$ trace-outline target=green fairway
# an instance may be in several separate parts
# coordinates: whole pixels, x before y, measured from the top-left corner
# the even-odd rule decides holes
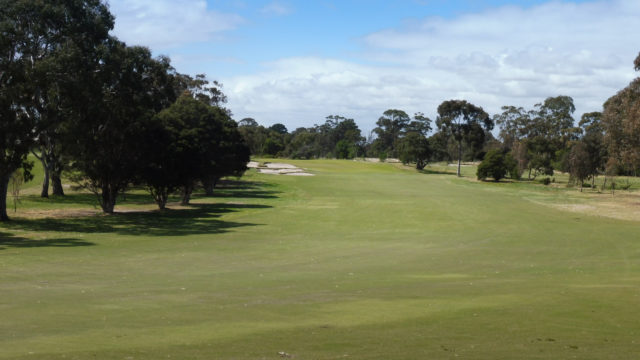
[[[94,210],[91,195],[75,193],[66,199],[39,200],[36,189],[22,201],[15,221],[0,225],[0,359],[338,359],[632,359],[640,355],[640,223],[559,210],[540,200],[555,195],[545,187],[478,183],[434,171],[422,173],[396,165],[334,160],[286,161],[309,170],[315,177],[266,175],[250,170],[241,181],[227,184],[213,198],[195,197],[192,206],[163,212],[138,210],[154,209],[142,193],[132,194],[114,216],[89,216],[29,218],[24,211],[64,208]]]

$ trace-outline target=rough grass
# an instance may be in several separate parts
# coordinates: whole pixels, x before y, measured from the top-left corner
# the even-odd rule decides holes
[[[574,191],[527,184],[489,184],[460,179],[432,167],[422,174],[398,165],[326,160],[291,162],[316,174],[313,178],[266,175],[249,172],[242,182],[229,183],[213,198],[197,197],[192,207],[155,212],[141,193],[129,195],[115,216],[25,217],[24,212],[53,209],[61,205],[70,210],[92,210],[88,194],[78,194],[64,200],[26,197],[15,221],[0,227],[0,359],[275,359],[288,356],[299,359],[442,359],[453,358],[494,359],[634,359],[639,349],[640,251],[638,223],[566,211],[549,205],[556,194],[572,200]]]

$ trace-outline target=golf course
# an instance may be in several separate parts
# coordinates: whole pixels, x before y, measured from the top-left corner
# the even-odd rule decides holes
[[[40,199],[37,168],[35,182],[25,184],[15,210],[8,201],[12,221],[0,224],[0,359],[503,359],[633,359],[640,351],[640,223],[635,219],[597,214],[597,202],[632,196],[627,192],[581,195],[576,188],[546,186],[532,182],[477,182],[474,166],[463,167],[463,178],[455,177],[455,167],[427,167],[421,171],[397,164],[342,160],[286,160],[315,176],[264,175],[251,168],[241,179],[229,178],[220,185],[212,198],[196,192],[189,206],[179,206],[175,196],[161,212],[142,188],[119,199],[113,215],[102,215],[92,194],[67,189],[67,196]],[[620,214],[638,213],[638,201],[628,201],[631,207]],[[592,206],[595,211],[574,211]]]

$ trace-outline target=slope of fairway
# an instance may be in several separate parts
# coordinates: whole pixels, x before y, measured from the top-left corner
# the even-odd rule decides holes
[[[252,170],[239,182],[218,190],[216,198],[197,198],[192,207],[164,212],[132,212],[108,216],[17,220],[0,228],[0,359],[275,359],[286,357],[301,359],[436,359],[445,358],[496,359],[630,359],[640,354],[640,231],[637,223],[565,212],[527,200],[508,184],[490,185],[460,180],[451,175],[423,174],[399,166],[348,161],[293,161],[317,176],[301,177],[257,174]],[[56,207],[33,200],[25,206]]]

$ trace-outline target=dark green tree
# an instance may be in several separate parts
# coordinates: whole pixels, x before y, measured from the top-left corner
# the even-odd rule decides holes
[[[487,152],[483,160],[479,165],[477,169],[477,178],[483,181],[490,177],[494,179],[495,182],[498,182],[508,174],[509,174],[512,179],[518,179],[519,175],[516,162],[511,155],[499,149],[494,149]]]
[[[489,131],[493,128],[493,122],[482,108],[474,105],[464,100],[448,100],[439,105],[438,110],[438,116],[436,123],[441,132],[443,132],[454,138],[458,146],[458,162],[457,175],[461,177],[460,168],[462,157],[463,142],[479,127]]]
[[[235,124],[224,110],[216,106],[212,106],[195,99],[188,94],[184,94],[173,104],[158,114],[156,119],[164,130],[163,138],[166,142],[156,160],[149,166],[144,180],[161,209],[165,205],[167,195],[179,188],[183,190],[181,204],[187,205],[198,180],[205,179],[212,175],[221,176],[238,173],[244,171],[248,158],[248,148],[238,149],[244,144],[241,140]]]
[[[57,161],[58,138],[57,131],[61,118],[60,114],[68,105],[64,96],[69,96],[69,85],[76,81],[74,68],[78,58],[92,51],[96,44],[105,39],[113,24],[113,19],[106,6],[98,0],[60,0],[42,1],[20,0],[0,0],[0,98],[2,116],[3,154],[0,160],[0,198],[1,208],[5,209],[6,190],[5,179],[15,170],[26,163],[25,149],[32,145],[32,140],[36,140],[46,172],[60,167],[49,164]],[[0,209],[0,218],[7,220],[6,212]],[[43,189],[43,195],[48,195],[48,189]]]
[[[374,141],[373,148],[379,153],[385,152],[388,156],[393,157],[397,156],[396,148],[397,142],[404,130],[411,120],[409,116],[404,111],[395,109],[390,109],[385,111],[376,123],[377,127],[373,130],[377,137]]]
[[[100,52],[94,70],[85,74],[86,89],[77,95],[78,109],[76,116],[72,117],[66,135],[66,150],[71,162],[71,166],[76,172],[75,181],[96,195],[104,213],[113,213],[117,195],[125,191],[128,186],[139,177],[142,167],[147,163],[148,146],[144,141],[140,141],[153,125],[154,116],[175,101],[176,96],[173,72],[168,59],[163,57],[154,59],[148,49],[143,47],[130,47],[114,38],[110,38],[99,48]]]
[[[592,163],[585,143],[580,141],[574,144],[570,150],[568,162],[569,162],[569,168],[571,177],[576,181],[580,183],[580,191],[582,191],[583,187],[584,180],[592,174],[593,165]]]
[[[418,132],[410,132],[400,140],[398,148],[399,158],[404,164],[415,163],[416,165],[416,169],[421,170],[427,165],[432,153],[428,139],[422,134]]]
[[[283,135],[288,134],[288,130],[287,130],[286,126],[280,123],[276,123],[268,128],[269,130],[278,134]]]
[[[245,142],[249,148],[252,155],[261,155],[263,152],[264,144],[266,140],[269,136],[269,130],[264,127],[260,125],[252,118],[245,118],[238,122],[238,129],[243,138]]]

